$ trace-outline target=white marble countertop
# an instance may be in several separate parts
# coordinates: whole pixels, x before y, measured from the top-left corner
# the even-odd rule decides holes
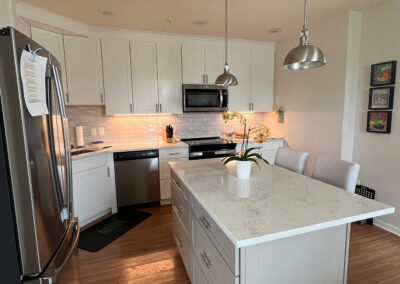
[[[262,165],[260,170],[254,165],[250,180],[241,180],[236,177],[236,167],[234,162],[224,166],[218,158],[208,160],[182,161],[170,163],[172,169],[209,214],[238,248],[318,230],[378,216],[394,213],[394,207],[350,193],[338,188],[275,166]]]
[[[137,142],[133,143],[113,144],[104,144],[111,147],[110,148],[95,150],[97,151],[72,156],[73,160],[84,158],[90,156],[96,155],[109,152],[116,153],[114,152],[136,151],[156,149],[172,148],[188,148],[188,145],[182,142],[178,141],[174,143],[169,143],[161,141],[157,142]],[[78,151],[84,149],[92,149],[94,148],[85,147],[80,149],[75,149]]]

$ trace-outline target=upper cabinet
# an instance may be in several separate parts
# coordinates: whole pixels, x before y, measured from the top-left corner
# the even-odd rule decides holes
[[[69,104],[84,105],[99,105],[104,103],[103,79],[101,54],[100,39],[89,37],[64,36],[65,59],[66,63],[67,79],[68,86],[67,101]]]
[[[175,114],[182,113],[182,95],[181,58],[180,45],[171,43],[158,43],[157,48],[158,81],[159,103],[159,111],[162,113],[168,113]]]
[[[228,101],[229,109],[232,110],[235,108],[241,111],[250,111],[250,102],[251,80],[251,48],[246,46],[242,47],[231,47],[228,51],[228,61],[231,73],[234,74],[238,81],[238,85],[229,87],[229,97]]]
[[[134,105],[133,106],[133,112],[137,114],[156,113],[158,110],[158,105],[157,72],[156,44],[155,42],[139,41],[131,41],[131,58],[132,74],[133,96]]]
[[[274,98],[274,46],[260,46],[252,47],[251,60],[251,104],[252,111],[259,112],[267,112],[273,110]]]
[[[40,29],[39,28],[31,27],[31,31],[32,39],[45,48],[57,59],[60,64],[61,68],[60,73],[61,71],[61,77],[63,90],[64,92],[66,102],[67,100],[67,96],[68,90],[67,86],[66,71],[65,64],[64,49],[63,36],[59,34]]]
[[[194,45],[188,44],[182,44],[182,64],[183,84],[214,84],[217,77],[223,72],[224,62],[224,50],[222,47],[214,46]]]
[[[238,86],[229,87],[229,110],[236,108],[240,111],[261,112],[269,112],[273,110],[274,88],[274,46],[264,45],[253,45],[245,46],[235,46],[229,49],[229,64],[231,73],[235,75],[238,81]]]
[[[128,40],[112,39],[101,39],[104,82],[104,87],[106,110],[106,115],[125,114],[132,114],[132,94],[131,75],[130,52],[130,45]]]

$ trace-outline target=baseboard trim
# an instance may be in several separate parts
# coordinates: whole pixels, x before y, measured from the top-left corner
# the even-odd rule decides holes
[[[400,236],[400,228],[397,227],[390,224],[379,219],[374,219],[374,225],[394,234],[398,236]]]

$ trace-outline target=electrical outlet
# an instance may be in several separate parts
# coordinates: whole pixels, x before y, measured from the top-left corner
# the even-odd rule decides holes
[[[99,136],[105,136],[105,131],[104,127],[100,127],[99,126],[98,131]]]
[[[91,136],[97,136],[97,128],[91,128]]]

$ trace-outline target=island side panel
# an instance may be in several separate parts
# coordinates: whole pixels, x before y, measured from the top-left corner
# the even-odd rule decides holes
[[[294,236],[243,248],[240,249],[240,284],[262,283],[275,284],[275,283],[320,284],[320,283],[329,284],[346,283],[348,250],[349,230],[349,224],[339,226]]]

